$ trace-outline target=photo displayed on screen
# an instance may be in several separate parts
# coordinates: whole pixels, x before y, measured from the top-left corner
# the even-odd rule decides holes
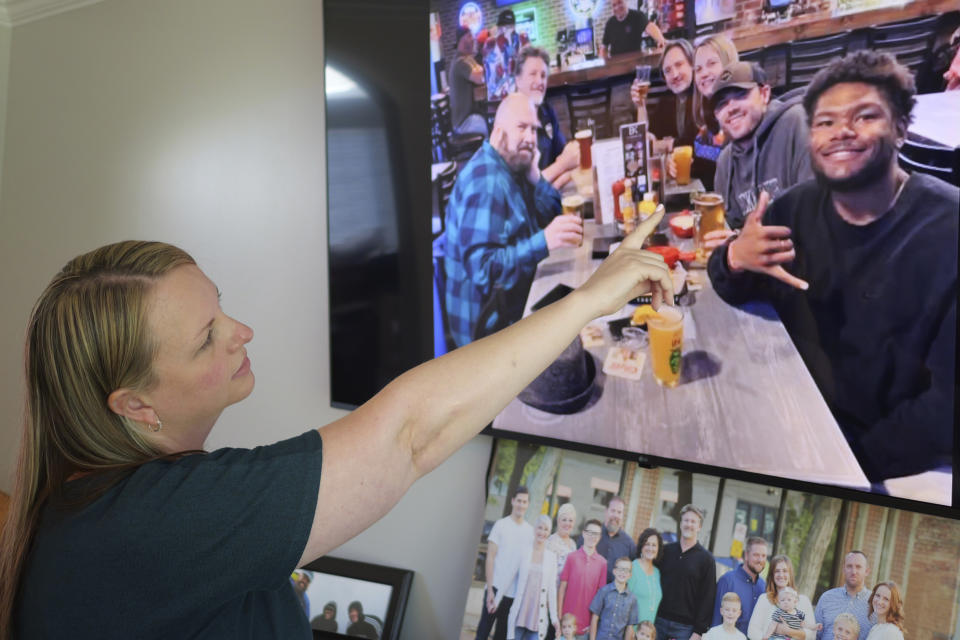
[[[537,4],[537,41],[518,34],[512,9],[479,2],[469,24],[458,23],[460,2],[432,0],[431,68],[449,87],[432,96],[434,341],[437,356],[495,332],[583,284],[628,232],[664,205],[665,215],[647,245],[671,267],[676,308],[656,311],[646,295],[589,324],[557,360],[493,420],[496,435],[520,434],[805,481],[948,505],[953,500],[957,220],[960,189],[915,168],[904,155],[916,136],[936,136],[943,82],[848,38],[833,61],[790,71],[738,59],[738,42],[720,32],[654,49],[662,33],[648,17],[622,2],[578,3],[586,13]],[[864,98],[885,114],[884,132],[868,139],[873,159],[864,164],[830,146],[829,117]],[[514,89],[501,97],[489,98],[489,55],[513,76]],[[850,193],[891,195],[861,215],[844,204]],[[592,28],[599,54],[583,55],[574,36]],[[960,22],[960,11],[926,27],[953,30]],[[904,110],[914,84],[919,90],[909,126]],[[849,78],[884,78],[894,93]],[[729,3],[696,3],[697,10],[724,12]],[[630,133],[646,122],[647,142]],[[634,38],[625,48],[622,31],[629,25]]]
[[[382,637],[384,624],[388,611],[392,589],[389,585],[302,569],[297,569],[290,578],[295,592],[314,630],[377,640]]]
[[[698,635],[706,640],[789,638],[800,640],[862,640],[954,637],[957,628],[960,591],[960,521],[800,491],[664,467],[641,467],[633,462],[569,450],[498,439],[489,470],[484,521],[459,638],[485,639],[489,636],[519,638],[630,637],[658,640]]]

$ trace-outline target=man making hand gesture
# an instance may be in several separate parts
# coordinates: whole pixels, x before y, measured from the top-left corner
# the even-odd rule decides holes
[[[779,195],[771,205],[765,193],[747,219],[740,234],[713,252],[707,268],[716,292],[732,305],[763,298],[772,302],[868,478],[874,482],[949,465],[953,446],[953,392],[956,331],[958,213],[960,189],[924,174],[909,175],[898,167],[896,152],[906,135],[915,93],[912,74],[887,54],[859,51],[829,64],[812,79],[803,101],[810,127],[810,154],[816,180],[803,182]]]

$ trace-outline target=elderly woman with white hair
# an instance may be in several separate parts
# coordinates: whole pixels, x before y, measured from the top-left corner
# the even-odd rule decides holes
[[[534,541],[530,552],[522,557],[513,574],[516,578],[516,593],[508,615],[507,634],[508,640],[545,640],[552,624],[556,633],[559,627],[557,592],[557,562],[554,553],[546,548],[546,542],[551,533],[552,521],[548,515],[540,515],[537,520],[534,532]],[[504,590],[499,590],[496,601],[498,605]]]
[[[568,554],[576,550],[577,546],[571,535],[576,524],[577,515],[575,507],[570,503],[564,503],[557,511],[557,531],[550,535],[546,542],[546,548],[555,554],[557,561],[557,579],[559,587],[559,575],[562,570]]]

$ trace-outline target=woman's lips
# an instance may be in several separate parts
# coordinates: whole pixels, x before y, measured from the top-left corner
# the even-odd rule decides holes
[[[233,378],[241,377],[246,374],[250,372],[250,362],[249,357],[245,356],[243,361],[242,361],[241,365],[237,371],[233,376]]]

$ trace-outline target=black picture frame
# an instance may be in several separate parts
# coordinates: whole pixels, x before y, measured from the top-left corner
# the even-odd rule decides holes
[[[405,611],[413,578],[413,571],[380,565],[331,557],[323,557],[302,567],[314,573],[313,583],[322,580],[323,575],[334,576],[385,586],[390,588],[389,603],[382,622],[381,640],[395,640],[399,638]],[[344,633],[313,630],[313,638],[319,639],[352,637]],[[315,613],[319,614],[323,611],[318,608]]]

